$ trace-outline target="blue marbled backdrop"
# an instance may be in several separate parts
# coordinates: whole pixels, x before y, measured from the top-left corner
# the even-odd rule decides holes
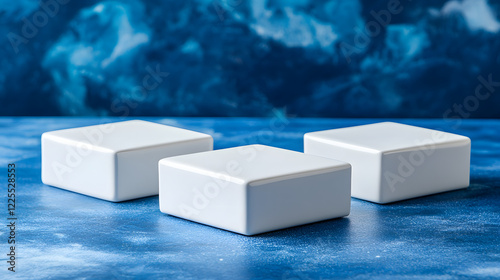
[[[279,0],[208,0],[186,1],[136,0],[112,1],[42,0],[19,0],[0,5],[0,88],[0,115],[105,115],[122,116],[137,115],[180,116],[270,116],[277,110],[290,116],[315,117],[483,117],[500,118],[498,87],[500,79],[500,0],[442,0],[430,1],[390,0],[334,0],[324,1],[302,0],[291,1]]]

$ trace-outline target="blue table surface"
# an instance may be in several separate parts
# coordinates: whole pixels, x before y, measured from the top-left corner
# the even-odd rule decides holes
[[[0,118],[0,163],[1,201],[0,212],[3,223],[7,224],[7,164],[13,162],[17,164],[17,183],[16,274],[7,271],[6,255],[8,251],[6,226],[0,233],[0,279],[9,279],[14,275],[20,279],[233,279],[328,279],[335,278],[376,279],[390,276],[405,279],[494,278],[500,275],[500,120],[464,120],[456,127],[442,120],[394,120],[399,122],[461,134],[472,138],[471,185],[466,189],[384,205],[353,199],[351,213],[348,217],[273,232],[252,237],[248,237],[169,216],[159,211],[157,196],[120,203],[113,203],[43,185],[40,178],[41,157],[40,148],[40,135],[46,131],[124,120],[119,118]],[[379,122],[373,119],[249,119],[139,118],[146,120],[208,133],[214,137],[216,149],[259,143],[299,151],[303,150],[303,134],[307,132]]]

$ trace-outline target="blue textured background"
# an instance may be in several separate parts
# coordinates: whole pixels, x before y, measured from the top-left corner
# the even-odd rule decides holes
[[[250,237],[240,235],[169,216],[160,212],[157,196],[120,203],[112,203],[44,185],[40,182],[40,134],[46,131],[123,120],[115,118],[0,118],[0,167],[5,168],[9,162],[17,163],[17,267],[16,278],[8,270],[5,262],[7,231],[0,230],[0,279],[290,279],[300,280],[346,278],[361,279],[497,279],[500,275],[500,120],[465,120],[460,126],[452,127],[442,120],[399,120],[404,123],[461,134],[472,139],[471,170],[471,186],[466,189],[384,205],[352,199],[351,214],[347,217]],[[153,118],[148,120],[211,134],[215,141],[215,149],[258,143],[302,151],[303,133],[320,130],[372,123],[379,120],[359,119],[351,120],[306,119],[280,120],[276,126],[276,119],[169,119]],[[6,183],[0,183],[0,217],[6,218]],[[6,169],[0,173],[0,182],[6,182]]]
[[[291,1],[277,0],[208,0],[186,1],[135,0],[111,1],[43,0],[41,6],[34,0],[3,1],[0,7],[0,115],[191,116],[272,116],[273,110],[290,116],[313,117],[377,117],[500,118],[498,86],[487,88],[492,95],[477,103],[473,98],[477,87],[483,84],[480,77],[500,82],[500,0],[453,0],[419,1],[402,0],[394,9],[387,8],[396,0],[334,0],[324,1],[302,0]],[[376,14],[384,14],[379,21]],[[467,111],[459,109],[465,104]]]

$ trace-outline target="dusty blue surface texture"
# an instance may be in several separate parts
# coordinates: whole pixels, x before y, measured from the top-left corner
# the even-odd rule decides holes
[[[112,203],[43,185],[40,179],[40,134],[46,131],[116,121],[123,119],[73,118],[0,118],[0,164],[1,200],[0,209],[2,224],[7,223],[6,186],[7,164],[14,161],[17,166],[17,261],[15,274],[7,271],[7,231],[4,226],[0,233],[0,279],[10,279],[13,275],[21,279],[322,279],[350,277],[356,279],[381,279],[389,276],[405,279],[495,278],[500,275],[500,121],[476,120],[465,120],[460,123],[447,123],[442,120],[402,120],[400,122],[467,135],[472,141],[471,186],[467,189],[385,205],[379,205],[352,198],[352,213],[347,217],[250,237],[240,235],[165,215],[158,210],[158,196],[121,203]],[[169,119],[153,118],[148,120],[208,133],[214,136],[216,150],[251,143],[259,143],[301,151],[303,134],[312,131],[378,122],[378,120],[274,119]]]

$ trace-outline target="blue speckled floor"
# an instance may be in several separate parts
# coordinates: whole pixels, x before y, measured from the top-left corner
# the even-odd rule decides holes
[[[251,279],[327,279],[341,277],[360,279],[377,279],[392,276],[407,279],[438,279],[500,276],[500,121],[478,120],[465,120],[456,130],[442,120],[401,120],[401,122],[430,128],[443,128],[447,131],[468,136],[472,139],[471,185],[468,189],[415,199],[383,206],[353,199],[351,215],[343,218],[251,237],[247,237],[161,214],[158,208],[158,196],[121,203],[112,203],[43,185],[40,179],[40,135],[44,131],[117,121],[122,119],[72,118],[0,118],[0,165],[1,199],[0,210],[2,223],[6,223],[6,166],[10,161],[18,165],[17,206],[18,223],[17,234],[17,277],[21,279],[174,279]],[[148,120],[208,133],[214,136],[216,149],[254,143],[259,143],[301,151],[304,132],[377,122],[376,120],[348,120],[296,119],[285,122],[274,119],[176,119],[144,118]],[[0,234],[0,279],[6,279],[11,275],[5,262],[7,251],[7,232],[3,228]]]

